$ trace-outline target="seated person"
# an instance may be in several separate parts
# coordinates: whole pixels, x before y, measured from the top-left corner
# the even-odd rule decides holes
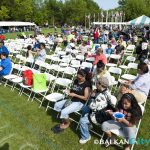
[[[7,47],[4,46],[4,42],[1,38],[0,40],[0,55],[2,52],[6,52],[7,55],[9,55],[9,51],[8,51]]]
[[[113,53],[113,49],[110,47],[112,47],[111,44],[108,44],[108,48],[106,50],[106,54],[112,55],[111,54]]]
[[[124,83],[128,85],[130,89],[134,90],[134,94],[136,91],[136,95],[140,96],[142,100],[142,101],[146,101],[147,99],[148,94],[150,89],[150,76],[148,67],[149,66],[145,63],[142,62],[138,64],[138,74],[137,78],[132,81],[130,81]]]
[[[12,64],[10,59],[8,57],[8,53],[4,52],[2,52],[1,55],[1,59],[0,72],[0,76],[8,75],[10,72],[12,68]]]
[[[94,60],[93,65],[96,65],[100,60],[105,64],[107,64],[107,59],[105,55],[104,53],[103,55],[103,49],[102,48],[98,48],[96,54],[86,56],[89,57],[94,57],[95,58],[95,62]]]
[[[117,54],[123,56],[124,52],[124,46],[120,44],[122,43],[119,41],[117,46],[115,47],[114,54]]]
[[[137,91],[130,88],[129,87],[129,86],[125,84],[121,84],[119,91],[119,93],[117,99],[120,100],[123,94],[128,93],[130,93],[134,95],[138,103],[142,103],[141,104],[145,102],[145,99],[142,98],[141,94],[137,92]]]
[[[75,80],[71,89],[72,90],[68,90],[67,94],[68,92],[69,97],[71,97],[71,100],[63,100],[55,103],[54,110],[60,112],[60,118],[62,119],[62,123],[53,127],[52,129],[54,133],[58,133],[69,127],[70,123],[69,118],[69,114],[73,112],[75,112],[81,110],[84,105],[88,99],[89,95],[89,84],[86,79],[87,74],[85,70],[82,69],[78,71],[77,75],[77,79],[75,79]],[[67,104],[69,101],[69,105]]]
[[[93,84],[96,85],[98,79],[104,77],[106,77],[108,79],[109,85],[110,87],[112,85],[114,80],[113,79],[113,78],[110,73],[106,68],[104,63],[100,60],[97,64],[95,70],[93,70],[93,76],[92,81],[93,79]]]
[[[86,41],[82,41],[82,42],[79,46],[79,50],[83,56],[84,55],[89,51],[89,46],[88,46]]]
[[[102,127],[102,131],[103,131],[107,134],[108,138],[107,140],[110,141],[109,143],[113,144],[114,138],[112,135],[111,130],[116,129],[121,129],[123,132],[125,136],[126,140],[134,139],[136,138],[136,130],[137,132],[135,125],[138,123],[142,116],[142,112],[140,107],[137,102],[137,101],[134,96],[130,93],[125,93],[121,98],[121,99],[118,103],[117,108],[117,112],[120,112],[124,114],[125,116],[124,118],[118,119],[114,118],[113,113],[115,113],[111,111],[107,111],[110,116],[111,114],[112,120],[109,120],[103,123],[101,127]],[[130,145],[126,145],[125,148],[125,150],[130,150]],[[132,145],[134,141],[132,140],[131,143]],[[109,145],[110,144],[106,145],[108,147]]]
[[[39,50],[37,50],[36,54],[35,52],[36,56],[35,61],[37,60],[45,62],[46,56],[45,44],[44,43],[40,43],[40,47]]]
[[[96,125],[103,123],[103,122],[111,119],[111,117],[108,113],[104,112],[109,109],[114,110],[114,106],[111,101],[111,95],[108,89],[109,83],[108,84],[108,79],[105,77],[101,77],[103,78],[99,78],[97,82],[97,88],[96,92],[92,93],[90,101],[91,101],[89,105],[84,107],[82,110],[83,112],[83,116],[80,120],[80,126],[81,138],[79,142],[82,144],[84,144],[91,139],[91,136],[89,130],[89,126],[91,123],[98,124]]]

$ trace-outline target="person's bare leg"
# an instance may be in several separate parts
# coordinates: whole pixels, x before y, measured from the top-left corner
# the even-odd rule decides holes
[[[64,119],[62,123],[60,124],[60,128],[65,129],[69,127],[70,123],[69,119]]]

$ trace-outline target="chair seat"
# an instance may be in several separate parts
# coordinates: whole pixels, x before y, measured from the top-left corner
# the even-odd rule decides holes
[[[11,81],[15,83],[19,83],[22,82],[23,78],[22,77],[18,77],[11,80]]]
[[[125,136],[122,130],[120,129],[121,130],[115,129],[111,130],[112,133],[118,136],[125,138]]]
[[[24,85],[23,83],[20,83],[20,86],[24,88],[29,88],[33,86]]]
[[[107,63],[106,66],[111,67],[116,67],[117,65],[118,64],[111,63]]]
[[[127,80],[133,80],[137,77],[134,75],[129,74],[125,74],[120,77]]]
[[[126,69],[128,69],[128,66],[124,65],[120,65],[119,68]]]
[[[81,66],[79,65],[74,64],[70,66],[74,68],[79,68]]]
[[[125,136],[122,129],[112,129],[111,132],[116,135],[121,137],[125,138]],[[136,129],[136,133],[138,131],[137,127]]]
[[[13,74],[9,75],[3,76],[4,79],[10,79],[17,78],[19,76]]]
[[[64,99],[65,96],[63,94],[59,93],[52,93],[50,94],[46,96],[45,95],[45,99],[46,99],[50,101],[55,102],[59,100]]]
[[[31,90],[35,93],[41,93],[46,92],[50,89],[46,88],[48,89],[39,90],[35,90],[32,88]]]

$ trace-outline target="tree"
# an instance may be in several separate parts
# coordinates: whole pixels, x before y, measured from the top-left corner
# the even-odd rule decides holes
[[[127,21],[128,20],[130,20],[137,17],[142,15],[146,13],[146,6],[144,2],[144,0],[127,0],[127,2],[125,6],[125,12]]]
[[[20,20],[23,21],[30,21],[32,20],[33,10],[33,0],[22,0],[24,1],[20,0],[14,0],[14,5],[11,11],[11,17],[12,19],[20,21]]]
[[[9,11],[5,6],[1,6],[0,13],[0,20],[3,20],[1,21],[6,20],[9,18]]]

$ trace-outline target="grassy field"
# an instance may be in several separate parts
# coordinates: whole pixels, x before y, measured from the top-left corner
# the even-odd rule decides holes
[[[4,34],[6,37],[6,39],[13,39],[17,38],[17,35],[19,35],[23,32],[14,32],[12,33],[8,33]],[[54,34],[55,30],[54,32],[54,28],[42,28],[41,32],[45,34],[46,35],[48,34],[46,33],[50,33]],[[34,35],[34,32],[32,31],[28,32],[24,32],[27,36],[30,34]],[[60,27],[59,29],[58,27],[57,32],[60,33],[61,31]]]
[[[2,84],[0,87],[0,120],[1,118],[0,125],[0,150],[99,150],[99,149],[103,150],[107,149],[108,150],[115,150],[120,148],[114,147],[106,148],[103,146],[98,144],[94,144],[94,140],[99,139],[96,135],[92,135],[92,140],[88,142],[88,143],[84,145],[80,145],[78,142],[80,134],[79,130],[76,131],[76,124],[72,122],[70,128],[66,130],[62,133],[58,135],[53,134],[51,130],[50,130],[52,126],[59,122],[59,119],[56,118],[57,113],[51,110],[45,113],[45,107],[38,108],[39,104],[37,101],[27,101],[27,97],[23,95],[18,97],[18,90],[12,91],[11,92],[10,87],[4,87]],[[149,120],[150,112],[150,102],[148,102],[146,106],[146,111],[142,120],[142,123],[139,131],[138,138],[150,139],[150,134],[149,130],[150,128]],[[143,145],[137,145],[133,148],[136,150],[149,150],[149,146]]]

